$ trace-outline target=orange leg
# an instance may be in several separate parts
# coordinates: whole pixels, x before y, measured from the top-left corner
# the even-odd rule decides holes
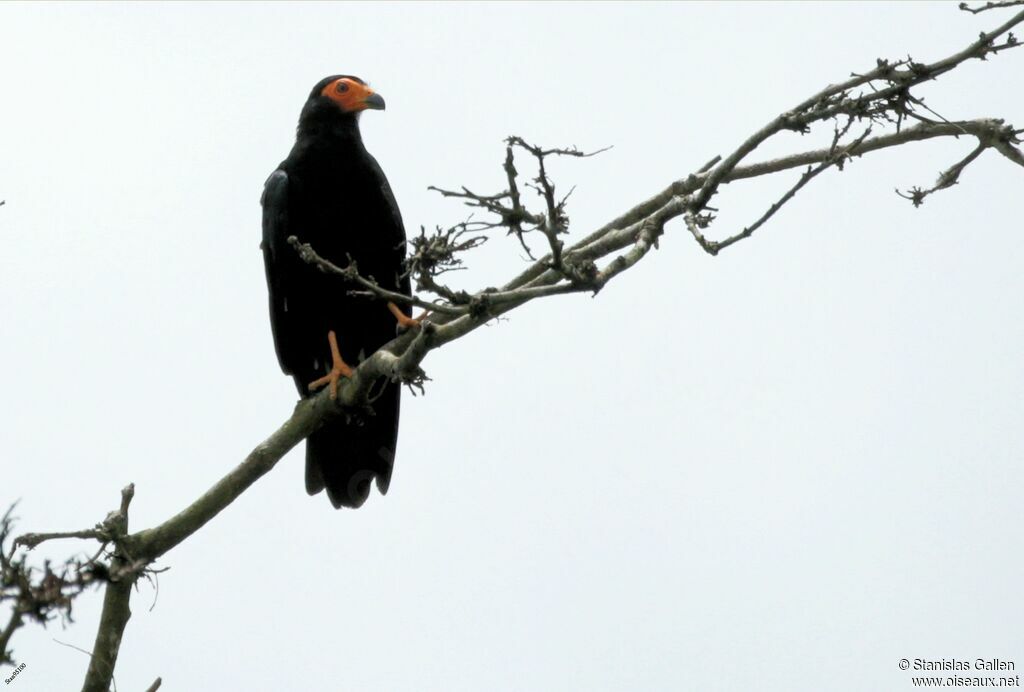
[[[413,327],[419,327],[423,319],[429,314],[429,310],[424,310],[418,318],[414,318],[408,317],[394,302],[388,302],[387,307],[396,318],[400,326],[407,329]]]
[[[330,390],[330,398],[336,400],[339,380],[342,376],[350,378],[353,372],[352,368],[345,363],[341,356],[337,343],[335,332],[333,330],[328,332],[328,339],[331,351],[333,363],[331,371],[326,375],[308,384],[308,388],[312,391],[318,389],[328,383]]]

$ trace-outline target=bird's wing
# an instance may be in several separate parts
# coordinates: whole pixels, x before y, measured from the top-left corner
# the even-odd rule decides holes
[[[387,178],[379,164],[374,157],[370,156],[369,158],[380,182],[382,193],[387,204],[391,211],[392,217],[395,227],[401,230],[404,240],[404,226],[400,210]],[[404,256],[404,246],[402,250]]]
[[[262,226],[263,236],[261,247],[263,252],[268,290],[271,323],[277,356],[282,370],[287,374],[291,374],[294,361],[290,341],[295,333],[292,322],[293,318],[289,313],[288,274],[294,271],[295,251],[287,242],[290,233],[288,220],[288,173],[278,168],[267,179],[261,199],[263,214]]]
[[[406,252],[406,235],[400,209],[385,174],[376,159],[371,155],[367,154],[371,167],[375,172],[380,184],[381,191],[385,202],[391,213],[394,247],[394,254],[393,263],[399,273],[403,271]],[[396,287],[398,291],[411,296],[411,282],[409,276],[403,276]],[[407,314],[411,315],[411,306],[404,305],[400,308]]]

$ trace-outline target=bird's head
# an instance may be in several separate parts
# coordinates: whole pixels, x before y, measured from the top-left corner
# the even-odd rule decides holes
[[[309,97],[311,101],[325,99],[344,113],[357,113],[367,109],[385,110],[385,100],[366,84],[362,79],[349,75],[334,75],[321,80],[313,89]]]
[[[338,127],[356,132],[355,124],[363,110],[385,110],[385,100],[361,79],[350,75],[334,75],[323,79],[315,85],[311,92],[300,117],[299,129],[311,132],[336,129]]]

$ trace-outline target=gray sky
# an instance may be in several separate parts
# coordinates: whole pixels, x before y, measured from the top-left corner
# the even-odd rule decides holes
[[[673,221],[658,251],[598,296],[549,299],[429,356],[427,396],[405,399],[395,477],[389,495],[344,513],[304,493],[299,449],[214,521],[162,560],[159,599],[146,584],[136,594],[116,677],[120,692],[144,689],[160,674],[167,690],[910,690],[899,658],[1003,658],[1024,667],[1021,512],[1024,386],[1019,167],[988,153],[952,188],[915,209],[892,189],[932,184],[938,172],[974,147],[967,140],[920,144],[871,157],[820,177],[755,237],[712,259]],[[388,111],[363,117],[364,138],[390,178],[408,227],[458,222],[465,211],[425,190],[429,184],[499,189],[504,136],[515,133],[546,145],[615,146],[597,159],[560,163],[553,171],[563,190],[577,184],[569,210],[578,237],[736,144],[777,113],[884,56],[930,60],[950,54],[1009,15],[958,13],[954,4],[237,5],[1,5],[4,108],[0,108],[0,296],[4,503],[18,498],[22,530],[84,529],[117,505],[119,487],[134,480],[133,528],[150,527],[194,499],[290,415],[295,392],[273,357],[259,244],[261,183],[290,149],[301,104],[317,79],[339,71],[365,77],[387,99]],[[13,642],[26,667],[11,690],[77,690],[88,659],[53,639],[90,649],[102,597],[91,593],[77,602],[74,627],[24,628]],[[1020,52],[964,67],[921,92],[944,117],[1024,119]],[[717,200],[720,234],[749,224],[796,177],[732,185]],[[501,283],[524,267],[515,242],[497,236],[457,281],[468,288]],[[38,550],[40,559],[80,548],[67,542]],[[812,148],[821,138],[792,136],[786,148]]]

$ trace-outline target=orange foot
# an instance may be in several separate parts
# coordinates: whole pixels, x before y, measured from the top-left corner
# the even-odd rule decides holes
[[[351,377],[353,372],[352,368],[345,363],[341,356],[337,343],[335,332],[333,330],[328,332],[328,339],[331,351],[333,363],[331,371],[326,375],[308,384],[308,388],[312,391],[320,388],[328,383],[330,390],[330,399],[337,399],[338,383],[341,377]]]
[[[429,311],[424,310],[418,318],[412,318],[408,316],[393,302],[388,302],[388,308],[398,321],[399,326],[406,329],[413,327],[417,327],[421,326],[421,321],[427,316]]]

